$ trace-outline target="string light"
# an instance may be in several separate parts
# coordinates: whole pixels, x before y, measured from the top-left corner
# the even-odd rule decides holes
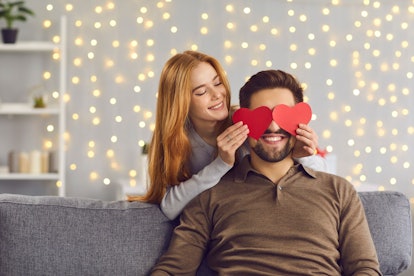
[[[237,91],[244,79],[259,69],[272,68],[287,68],[307,85],[306,94],[315,114],[312,126],[320,136],[319,143],[331,154],[338,155],[338,172],[351,182],[381,184],[377,190],[404,189],[403,185],[414,185],[414,181],[409,172],[414,153],[410,143],[414,135],[414,123],[412,119],[412,81],[414,77],[414,56],[408,33],[413,23],[414,7],[412,3],[393,4],[380,1],[347,2],[332,0],[329,5],[318,2],[303,4],[291,0],[282,6],[277,0],[268,3],[274,9],[240,5],[223,2],[213,11],[205,5],[194,10],[199,21],[187,26],[177,20],[184,12],[179,3],[168,1],[145,1],[134,8],[127,29],[124,20],[128,15],[120,15],[121,5],[110,1],[103,5],[97,5],[91,9],[92,13],[82,13],[82,4],[78,1],[64,4],[63,11],[57,5],[47,4],[44,11],[53,19],[63,12],[70,16],[70,34],[68,44],[71,50],[68,72],[68,93],[63,95],[68,105],[69,149],[76,147],[72,143],[84,141],[73,132],[89,129],[86,136],[96,142],[95,147],[81,147],[90,158],[98,159],[103,151],[109,167],[118,171],[111,174],[127,174],[134,186],[141,171],[122,158],[120,141],[128,141],[127,136],[135,137],[129,147],[137,159],[141,149],[150,139],[154,126],[154,115],[158,81],[161,68],[168,57],[185,49],[201,50],[219,58],[227,72],[233,87],[233,102],[237,104]],[[87,172],[90,182],[98,180],[105,185],[116,183],[108,171],[87,166],[91,171]],[[336,18],[345,13],[349,16],[349,29],[344,30]],[[85,167],[82,160],[68,160],[70,170],[79,173],[78,167]],[[225,15],[224,28],[217,29],[217,21],[211,19],[221,12]],[[55,27],[52,19],[44,19],[41,26],[49,31]],[[48,82],[58,77],[50,72],[43,73],[43,79]],[[107,139],[101,138],[104,128],[108,128]],[[60,56],[57,51],[52,58],[58,62]],[[48,131],[54,132],[54,124],[48,124]],[[53,41],[58,44],[61,37],[54,35]],[[219,33],[223,40],[215,40]],[[74,152],[70,158],[78,156]]]

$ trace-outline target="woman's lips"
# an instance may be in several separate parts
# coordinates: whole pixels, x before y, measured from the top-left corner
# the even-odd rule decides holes
[[[222,108],[223,104],[224,106],[223,102],[221,102],[216,105],[209,107],[208,109],[212,110],[216,110]]]

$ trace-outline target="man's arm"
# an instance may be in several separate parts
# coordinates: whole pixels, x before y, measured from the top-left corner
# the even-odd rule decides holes
[[[343,275],[381,275],[377,255],[366,218],[363,206],[357,193],[353,188],[349,192],[349,196],[345,201],[344,205],[341,212],[341,219],[339,229],[339,239],[340,245],[341,263],[343,271]]]
[[[205,248],[206,250],[209,239],[210,231],[209,219],[207,218],[205,209],[198,196],[186,206],[180,218],[180,225],[176,227],[173,233],[168,250],[162,255],[159,261],[153,269],[151,275],[155,276],[162,275],[194,275],[204,256]]]

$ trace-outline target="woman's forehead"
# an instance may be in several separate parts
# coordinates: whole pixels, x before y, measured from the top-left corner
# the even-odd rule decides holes
[[[217,72],[216,71],[212,65],[206,62],[201,62],[192,70],[191,75],[191,81],[193,85],[193,87],[196,86],[200,85],[213,81],[213,79],[217,76]]]

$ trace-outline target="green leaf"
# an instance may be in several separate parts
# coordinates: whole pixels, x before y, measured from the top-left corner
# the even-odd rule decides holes
[[[13,28],[13,23],[16,21],[26,21],[29,15],[33,16],[36,14],[31,9],[25,6],[25,1],[21,1],[9,2],[10,1],[3,2],[0,0],[0,19],[3,18],[6,22],[7,28]]]

